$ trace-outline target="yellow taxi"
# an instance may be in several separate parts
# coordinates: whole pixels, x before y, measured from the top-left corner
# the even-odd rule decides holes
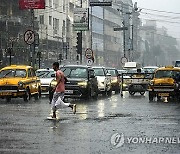
[[[179,90],[178,85],[176,79],[180,74],[180,68],[171,66],[167,66],[159,68],[155,71],[155,73],[153,79],[150,81],[148,89],[149,93],[149,101],[153,101],[156,97],[158,101],[159,100],[163,97],[165,97],[169,99],[175,99],[179,98]]]
[[[24,101],[29,101],[32,95],[33,96],[37,99],[41,96],[41,86],[40,79],[36,76],[35,71],[31,66],[21,65],[13,65],[2,68],[0,71],[0,98],[5,99],[8,101],[10,101],[12,97],[13,98],[20,97],[24,99]]]

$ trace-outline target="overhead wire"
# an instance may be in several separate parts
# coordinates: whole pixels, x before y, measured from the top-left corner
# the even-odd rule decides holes
[[[143,10],[147,10],[157,12],[166,13],[173,14],[180,15],[180,13],[179,12],[175,12],[165,11],[153,9],[144,8],[142,7],[138,7]]]

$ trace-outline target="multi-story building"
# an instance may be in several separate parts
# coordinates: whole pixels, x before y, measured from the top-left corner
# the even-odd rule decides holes
[[[113,7],[108,7],[96,6],[91,8],[92,10],[90,14],[91,14],[91,22],[90,26],[92,33],[91,38],[92,36],[92,48],[95,54],[96,64],[99,65],[105,65],[110,66],[119,67],[121,62],[120,61],[122,54],[123,47],[122,40],[123,42],[122,32],[118,31],[114,31],[114,27],[118,27],[122,26],[122,18],[121,14],[117,9],[117,3],[113,3]]]
[[[1,26],[0,33],[0,60],[1,64],[0,65],[8,65],[10,60],[9,52],[7,51],[11,51],[12,57],[11,55],[12,60],[11,58],[12,63],[19,63],[28,64],[30,60],[26,60],[29,58],[29,49],[27,44],[25,44],[24,40],[23,35],[26,30],[30,28],[31,24],[31,15],[29,10],[20,10],[19,7],[18,0],[13,0],[9,1],[5,0],[1,0],[0,5],[0,28]],[[19,62],[18,59],[22,59]]]
[[[46,65],[50,65],[52,61],[58,61],[60,57],[65,58],[66,58],[67,50],[66,48],[67,44],[66,37],[67,33],[67,25],[66,27],[67,20],[66,22],[67,16],[67,4],[68,4],[66,0],[46,0],[45,2],[46,6],[45,9],[39,9],[35,10],[35,17],[39,22],[39,30],[38,30],[40,41],[39,51],[41,52],[42,56],[42,63],[46,63]]]
[[[140,57],[144,65],[157,65],[161,66],[164,65],[168,65],[172,64],[173,61],[179,57],[179,52],[177,47],[177,43],[176,39],[172,37],[167,34],[167,29],[164,27],[158,28],[155,20],[146,20],[146,23],[144,24],[140,27],[140,31],[141,41],[139,41],[139,51],[141,51],[141,55]]]
[[[63,64],[66,63],[76,63],[77,59],[76,45],[77,41],[77,35],[78,31],[74,31],[73,27],[74,17],[74,8],[80,7],[87,8],[88,6],[88,1],[82,1],[81,5],[81,1],[73,0],[46,0],[46,6],[45,10],[36,10],[35,14],[39,22],[39,31],[38,31],[40,38],[41,45],[39,46],[39,50],[41,50],[43,57],[44,63],[48,63],[45,65],[50,65],[51,62],[57,60],[55,61],[60,60]],[[87,46],[87,39],[86,35],[88,35],[88,32],[83,32],[83,52]]]
[[[95,60],[96,65],[105,65],[118,67],[121,63],[120,59],[123,55],[124,46],[128,51],[129,40],[131,32],[129,31],[123,33],[122,31],[114,31],[114,27],[123,27],[123,21],[129,25],[130,25],[129,16],[123,17],[124,14],[121,12],[129,12],[133,1],[129,0],[123,3],[123,6],[121,0],[113,1],[112,6],[101,6],[89,7],[89,1],[65,0],[45,0],[45,9],[35,9],[34,14],[35,16],[33,21],[32,19],[31,10],[19,10],[18,0],[11,1],[8,3],[4,0],[0,3],[1,9],[0,13],[1,17],[0,22],[2,24],[1,37],[1,47],[4,51],[8,48],[9,44],[13,45],[6,36],[8,35],[9,38],[13,38],[16,42],[14,46],[14,50],[18,46],[16,53],[18,56],[18,51],[26,53],[27,57],[25,60],[31,61],[30,56],[30,50],[29,45],[25,44],[23,36],[25,31],[32,28],[33,22],[35,26],[34,30],[39,34],[39,46],[36,47],[35,58],[37,57],[37,53],[41,53],[41,63],[43,66],[50,66],[53,61],[61,60],[62,63],[69,62],[76,62],[77,58],[77,51],[76,47],[77,43],[77,33],[80,31],[74,31],[73,27],[74,19],[74,8],[80,7],[85,8],[89,8],[90,14],[89,31],[83,31],[82,34],[83,41],[82,44],[82,62],[86,64],[86,59],[84,55],[86,48],[92,48],[94,52]],[[122,7],[129,6],[128,10],[123,10],[119,11]],[[123,34],[125,34],[125,43],[125,47],[123,44]],[[26,62],[21,61],[22,64]]]

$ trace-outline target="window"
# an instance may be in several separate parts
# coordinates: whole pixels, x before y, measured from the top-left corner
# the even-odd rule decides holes
[[[49,0],[49,7],[52,7],[52,0]]]
[[[63,0],[63,12],[65,12],[65,7],[66,3],[65,5],[65,0]]]
[[[63,19],[63,25],[62,30],[62,34],[65,35],[65,21]]]
[[[58,8],[59,4],[59,0],[54,0],[53,2],[53,6],[56,10]]]
[[[111,74],[112,77],[116,77],[116,71],[114,70],[108,70],[108,73]]]
[[[56,26],[57,28],[55,29],[59,30],[59,19],[56,19]]]
[[[156,72],[155,77],[156,78],[172,78],[176,76],[176,75],[180,73],[178,71],[164,70],[160,70]]]
[[[55,75],[54,71],[37,71],[36,74],[38,77],[43,78],[52,78],[52,75]]]
[[[71,67],[73,68],[64,67],[66,68],[61,68],[61,69],[64,73],[66,77],[71,78],[86,78],[87,80],[88,76],[87,69],[85,68]]]
[[[53,18],[53,29],[55,30],[59,30],[59,19]]]
[[[104,71],[102,68],[94,68],[95,74],[97,76],[105,76]]]
[[[14,77],[14,75],[15,71],[11,69],[7,70],[4,70],[0,72],[0,78],[13,77]]]
[[[44,24],[44,15],[41,15],[39,16],[40,20],[40,24]]]
[[[49,25],[52,25],[52,16],[49,16]]]
[[[26,70],[16,70],[15,75],[15,77],[22,77],[22,78],[26,77]]]

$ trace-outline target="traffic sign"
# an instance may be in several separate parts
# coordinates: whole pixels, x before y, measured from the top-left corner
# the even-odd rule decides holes
[[[128,30],[128,27],[114,27],[114,31],[117,31]]]
[[[91,59],[87,59],[87,63],[86,61],[87,65],[92,65],[93,64],[93,60]]]
[[[129,61],[128,60],[126,57],[122,57],[121,59],[121,63],[124,64]]]
[[[112,1],[98,2],[100,1],[91,1],[90,4],[90,6],[112,6]]]
[[[91,59],[93,58],[93,53],[92,49],[88,48],[87,48],[85,52],[85,54],[86,58]]]
[[[29,45],[33,44],[35,40],[35,35],[33,31],[31,30],[27,30],[24,34],[24,41]]]

